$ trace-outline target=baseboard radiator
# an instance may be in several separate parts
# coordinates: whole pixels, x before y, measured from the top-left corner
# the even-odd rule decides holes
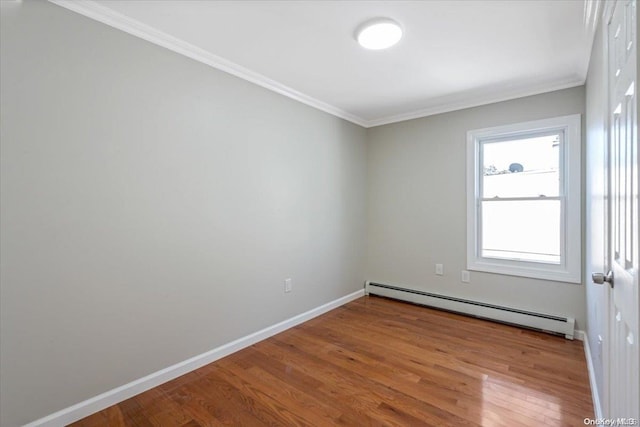
[[[365,293],[409,302],[459,313],[476,317],[524,327],[564,336],[568,339],[574,339],[575,318],[571,318],[533,312],[475,301],[437,294],[385,284],[367,281],[365,285]]]

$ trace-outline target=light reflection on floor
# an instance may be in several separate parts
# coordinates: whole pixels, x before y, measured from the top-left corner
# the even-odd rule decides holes
[[[545,394],[539,390],[509,381],[502,380],[487,375],[482,384],[482,396],[481,425],[486,426],[509,424],[536,425],[552,427],[557,426],[564,426],[562,414],[562,403],[558,397],[550,394]],[[518,413],[517,419],[505,417],[504,408],[510,409]]]

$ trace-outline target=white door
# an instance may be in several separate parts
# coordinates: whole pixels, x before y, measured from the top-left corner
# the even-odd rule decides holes
[[[636,47],[637,41],[636,22],[637,16],[635,0],[618,0],[605,22],[607,30],[608,72],[609,160],[609,224],[610,266],[613,276],[609,307],[606,372],[607,380],[606,416],[610,418],[640,418],[640,385],[639,318],[640,300],[638,288],[639,248],[639,234],[638,187],[640,183],[638,175],[637,98],[637,62]]]

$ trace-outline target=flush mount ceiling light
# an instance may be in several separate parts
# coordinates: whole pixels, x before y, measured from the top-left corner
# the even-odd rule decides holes
[[[359,27],[356,32],[356,39],[360,45],[367,49],[375,50],[386,49],[396,44],[402,37],[402,29],[398,23],[388,18],[378,18],[366,22]]]

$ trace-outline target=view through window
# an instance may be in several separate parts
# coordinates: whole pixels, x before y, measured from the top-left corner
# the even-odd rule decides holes
[[[467,269],[486,272],[576,283],[581,281],[581,219],[580,184],[581,148],[580,115],[577,114],[467,131]]]
[[[522,138],[492,141],[484,141],[481,146],[483,170],[481,187],[482,195],[481,209],[482,223],[482,257],[499,258],[560,264],[561,220],[561,205],[560,146],[564,137],[562,131],[544,135],[527,136]]]

